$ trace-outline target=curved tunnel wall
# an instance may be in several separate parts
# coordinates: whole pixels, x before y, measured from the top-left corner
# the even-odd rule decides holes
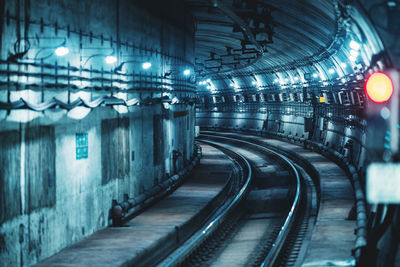
[[[142,194],[162,182],[185,165],[193,157],[194,141],[194,107],[190,100],[194,94],[190,77],[183,77],[177,67],[193,68],[194,55],[191,22],[179,1],[170,2],[156,10],[144,1],[89,1],[28,1],[0,1],[3,5],[0,59],[0,175],[0,262],[8,266],[28,266],[56,252],[109,225],[109,212],[113,200],[122,201],[125,193],[131,198]],[[61,46],[67,47],[70,53],[61,57],[55,55],[55,49]],[[143,62],[151,62],[152,66],[147,71],[141,67]],[[114,56],[116,61],[109,65],[105,60],[107,56]],[[175,149],[182,154],[175,162],[172,155]]]
[[[197,124],[204,129],[238,131],[250,132],[256,134],[270,132],[280,133],[285,136],[290,137],[298,137],[308,139],[310,134],[305,125],[306,118],[292,115],[272,115],[268,116],[268,126],[263,129],[264,124],[267,119],[267,114],[253,113],[220,113],[214,112],[210,113],[204,112],[197,112]],[[350,161],[354,162],[359,169],[363,171],[364,162],[368,152],[363,144],[365,139],[365,133],[362,129],[342,123],[328,120],[321,118],[318,122],[313,139],[312,140],[322,143],[345,155]],[[353,144],[353,148],[351,154],[346,145],[350,139]]]
[[[340,22],[341,27],[337,29],[336,35],[332,42],[325,52],[325,56],[317,56],[313,63],[301,62],[289,66],[277,64],[275,69],[249,69],[233,71],[228,75],[205,77],[198,84],[199,95],[197,101],[196,124],[203,128],[219,130],[248,131],[255,133],[263,131],[278,133],[282,136],[289,137],[295,136],[322,143],[338,151],[357,167],[359,172],[364,172],[366,164],[369,159],[369,152],[365,145],[366,135],[366,122],[363,115],[365,107],[364,81],[372,71],[381,70],[390,64],[383,54],[383,45],[368,19],[360,8],[353,7],[348,10],[350,17]]]

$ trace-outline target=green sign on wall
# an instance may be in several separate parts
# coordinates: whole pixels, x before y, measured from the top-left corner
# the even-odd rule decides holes
[[[76,158],[77,160],[84,159],[88,158],[88,134],[86,133],[77,133],[76,136]]]

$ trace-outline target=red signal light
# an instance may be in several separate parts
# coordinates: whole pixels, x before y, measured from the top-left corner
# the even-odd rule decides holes
[[[365,83],[365,91],[369,99],[376,103],[383,103],[388,101],[392,95],[393,93],[393,83],[390,77],[386,74],[382,72],[373,72],[367,79]]]

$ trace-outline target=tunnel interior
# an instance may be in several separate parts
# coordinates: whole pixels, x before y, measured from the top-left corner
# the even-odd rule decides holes
[[[366,199],[372,189],[367,187],[370,166],[380,167],[385,175],[399,178],[399,116],[398,101],[400,54],[399,34],[400,2],[376,0],[172,0],[168,1],[154,0],[84,0],[0,0],[0,262],[7,266],[30,266],[45,259],[101,230],[113,225],[112,214],[115,204],[130,200],[136,213],[146,201],[166,192],[199,155],[195,139],[200,131],[232,132],[267,136],[288,142],[308,145],[313,150],[329,150],[351,166],[359,184],[362,204],[367,206],[366,243],[359,247],[362,261],[373,260],[379,266],[393,266],[400,261],[399,244],[399,200],[382,200],[387,192],[381,190],[377,199]],[[392,100],[374,101],[366,90],[366,81],[376,73],[386,73],[392,80]]]

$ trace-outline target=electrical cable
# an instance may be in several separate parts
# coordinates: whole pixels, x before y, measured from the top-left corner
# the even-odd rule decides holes
[[[68,110],[81,106],[93,109],[102,106],[107,106],[122,105],[128,107],[135,106],[148,105],[159,104],[165,102],[171,102],[170,105],[177,104],[183,104],[181,103],[192,105],[194,102],[194,100],[190,98],[183,98],[178,101],[174,102],[167,99],[165,97],[161,98],[148,98],[141,100],[134,98],[127,100],[113,96],[103,96],[90,101],[79,98],[71,103],[65,102],[60,100],[55,97],[47,101],[38,104],[34,104],[22,98],[16,101],[10,102],[6,102],[0,101],[0,110],[27,109],[40,112],[49,109],[56,108],[60,108]]]

